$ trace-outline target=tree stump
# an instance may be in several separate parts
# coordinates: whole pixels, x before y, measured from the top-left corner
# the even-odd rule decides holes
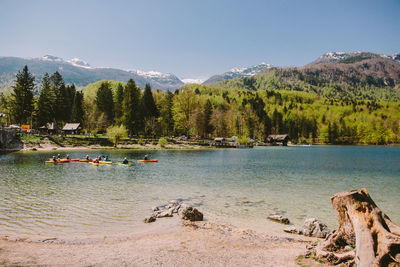
[[[351,190],[336,194],[331,198],[332,204],[337,213],[338,217],[339,225],[338,229],[327,236],[326,240],[319,243],[314,250],[316,257],[320,259],[324,259],[332,264],[346,263],[349,266],[355,264],[360,267],[373,266],[400,266],[400,227],[391,221],[376,205],[369,195],[366,189]]]

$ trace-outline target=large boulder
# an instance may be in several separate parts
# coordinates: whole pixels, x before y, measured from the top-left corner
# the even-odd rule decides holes
[[[330,231],[327,226],[327,225],[321,222],[315,218],[309,218],[304,221],[302,233],[306,236],[316,237],[321,238],[325,238],[330,232]]]
[[[180,206],[178,213],[181,219],[185,220],[196,221],[202,221],[203,219],[203,214],[195,208],[191,206],[183,205]]]

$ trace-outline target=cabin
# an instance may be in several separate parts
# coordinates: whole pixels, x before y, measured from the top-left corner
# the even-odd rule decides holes
[[[81,130],[80,123],[66,123],[63,129],[61,130],[66,134],[79,134],[80,130]]]
[[[38,128],[38,131],[43,134],[57,134],[58,130],[58,128],[57,123],[53,122],[52,123],[48,123],[45,125]]]
[[[286,134],[280,134],[276,135],[269,135],[267,139],[267,142],[271,145],[276,145],[287,146],[289,139],[288,135]]]

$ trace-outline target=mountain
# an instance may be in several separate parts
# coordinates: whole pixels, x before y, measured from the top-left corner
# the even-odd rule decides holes
[[[253,76],[267,69],[271,68],[271,64],[261,63],[257,65],[256,65],[246,68],[234,68],[229,71],[222,74],[216,75],[213,76],[206,80],[203,84],[210,84],[221,81],[227,79],[231,79],[243,77]]]
[[[35,76],[37,84],[39,84],[44,73],[52,74],[57,71],[62,75],[65,82],[70,84],[74,83],[78,87],[83,87],[91,83],[101,80],[113,80],[125,82],[132,78],[142,89],[149,82],[153,89],[172,90],[179,88],[184,84],[179,78],[172,74],[165,74],[153,71],[147,72],[136,70],[124,70],[112,68],[103,68],[93,67],[85,61],[78,58],[74,58],[70,60],[65,60],[61,58],[49,55],[45,56],[40,58],[0,57],[0,91],[6,87],[12,86],[15,80],[15,76],[26,64],[30,71]]]
[[[325,97],[336,98],[396,100],[400,100],[400,54],[390,55],[377,54],[368,52],[356,52],[352,53],[336,52],[331,52],[323,55],[309,64],[302,67],[280,68],[270,68],[254,76],[222,81],[212,84],[215,86],[229,88],[237,88],[253,90],[269,90],[274,89],[313,92]]]

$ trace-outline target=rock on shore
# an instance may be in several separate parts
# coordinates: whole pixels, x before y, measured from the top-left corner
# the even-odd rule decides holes
[[[152,208],[153,212],[152,214],[144,219],[144,223],[150,223],[156,221],[157,218],[169,217],[173,217],[174,214],[177,214],[182,220],[197,221],[203,221],[203,214],[195,208],[188,204],[182,203],[176,200],[171,200],[168,204],[157,206]]]

